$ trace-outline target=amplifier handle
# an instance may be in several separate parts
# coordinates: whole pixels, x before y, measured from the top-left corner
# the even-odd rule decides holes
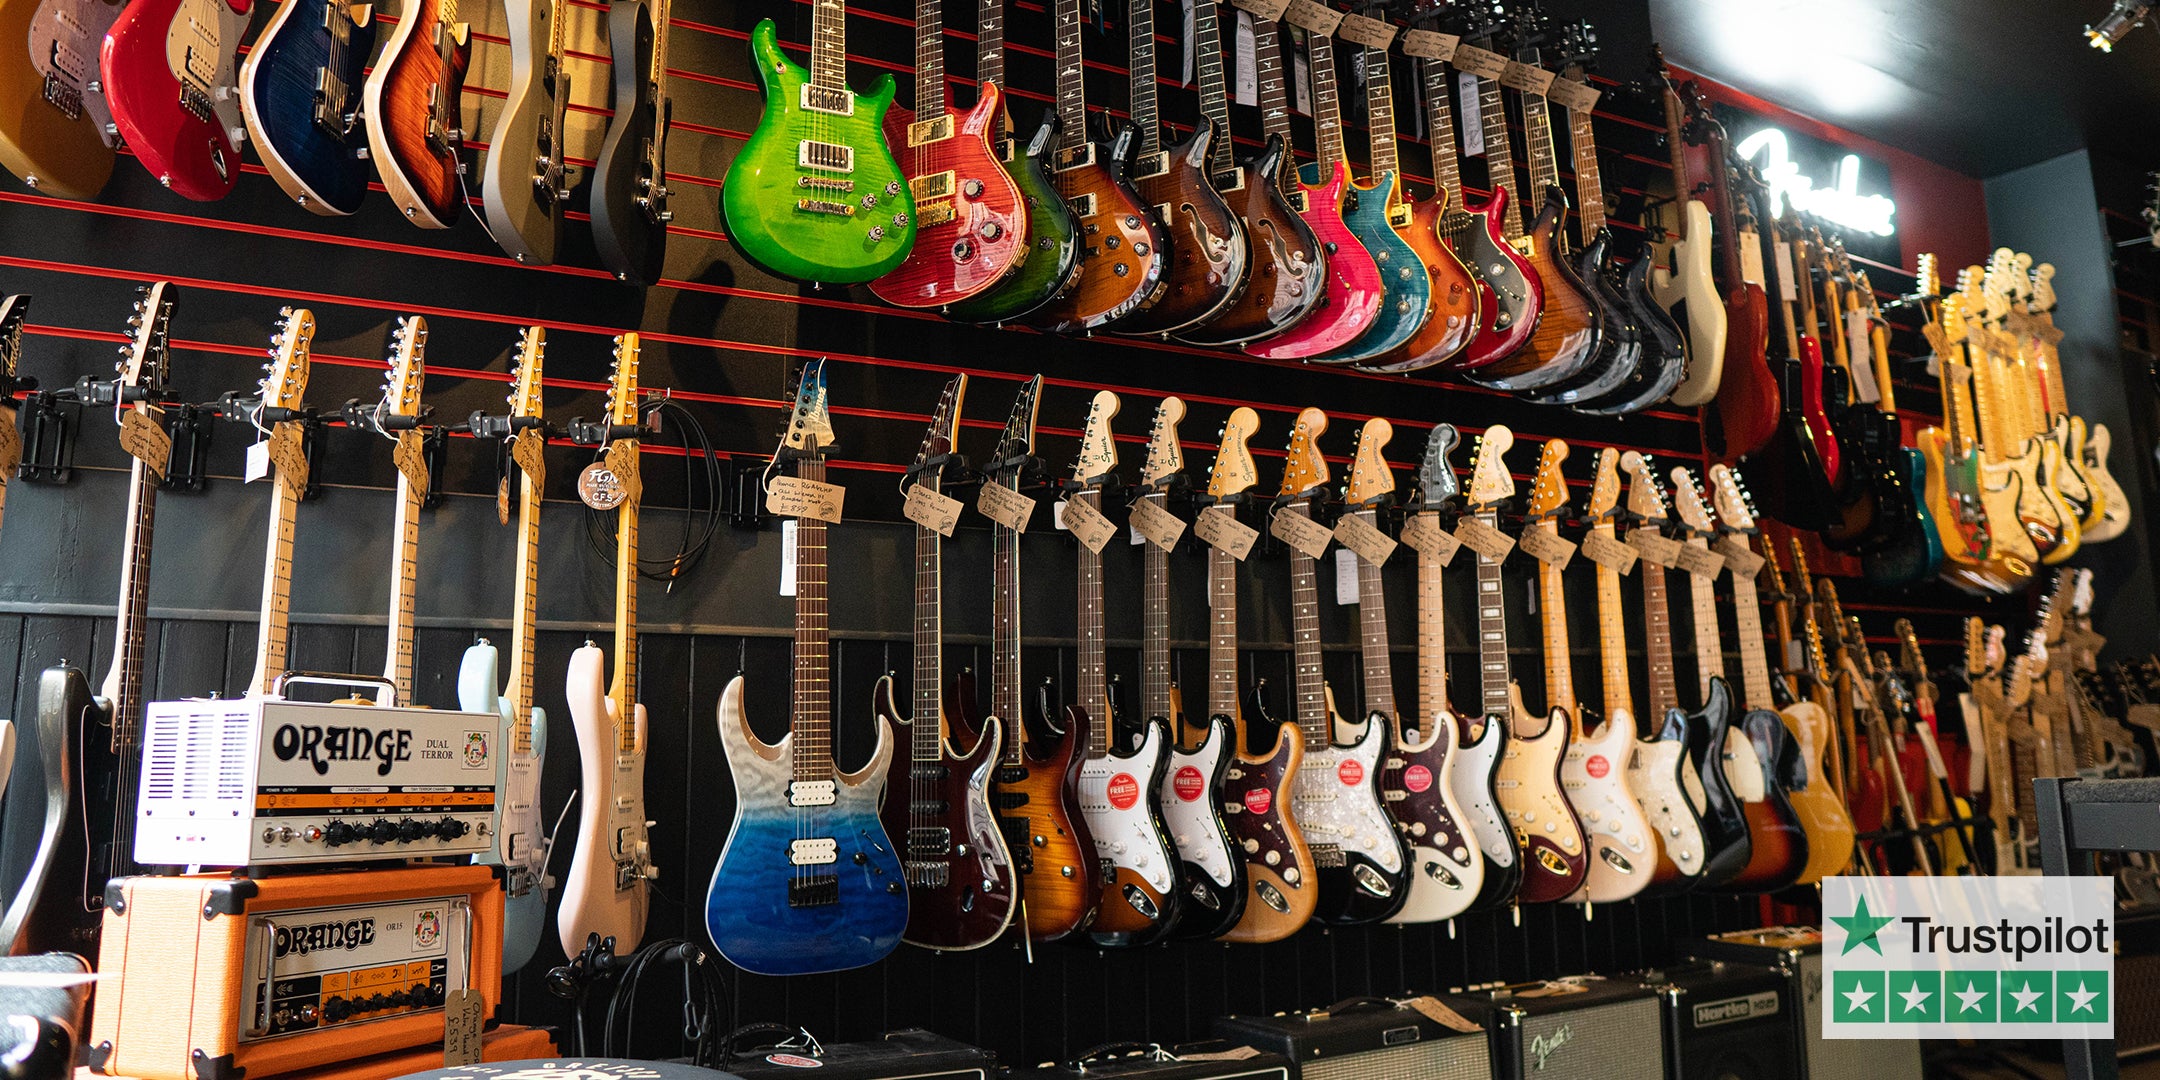
[[[273,1006],[275,971],[276,924],[268,917],[262,917],[258,924],[261,934],[259,965],[256,982],[256,1025],[245,1033],[251,1038],[260,1038],[269,1034]]]
[[[285,696],[283,688],[293,684],[322,685],[351,688],[374,688],[380,690],[381,696],[375,699],[376,705],[393,708],[397,705],[395,684],[379,676],[288,670],[274,680],[271,692],[272,697],[281,698]]]
[[[472,986],[472,972],[474,964],[474,919],[471,905],[464,899],[453,899],[450,904],[452,917],[459,922],[465,957],[462,973],[462,984],[453,988],[448,985],[448,973],[446,972],[446,994],[454,990],[469,990]]]
[[[1334,1015],[1365,1011],[1392,1010],[1402,1007],[1397,1003],[1384,997],[1368,996],[1360,996],[1345,999],[1327,1007],[1308,1014],[1310,1019],[1319,1020]]]
[[[1158,1043],[1134,1041],[1122,1041],[1103,1044],[1090,1048],[1068,1062],[1067,1069],[1080,1074],[1087,1072],[1089,1064],[1096,1061],[1135,1052],[1143,1052],[1149,1061],[1156,1062],[1172,1061],[1176,1059]]]

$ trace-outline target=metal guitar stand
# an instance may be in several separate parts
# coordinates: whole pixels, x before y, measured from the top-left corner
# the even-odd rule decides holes
[[[2090,855],[2099,852],[2160,852],[2160,778],[2093,780],[2068,777],[2034,779],[2037,825],[2043,872],[2050,876],[2090,875],[2093,871]],[[2064,1062],[2068,1080],[2117,1080],[2118,1064],[2114,1039],[2064,1040]]]

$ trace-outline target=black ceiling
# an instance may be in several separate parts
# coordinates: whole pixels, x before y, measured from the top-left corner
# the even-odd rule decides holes
[[[2141,169],[2160,166],[2160,27],[2139,27],[2108,55],[2088,46],[2082,28],[2106,15],[2112,0],[1649,0],[1652,25],[1672,63],[1811,116],[1984,179],[2086,146]]]

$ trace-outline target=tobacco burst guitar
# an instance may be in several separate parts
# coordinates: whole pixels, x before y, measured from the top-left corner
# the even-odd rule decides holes
[[[457,21],[458,0],[417,0],[404,6],[389,39],[365,81],[362,110],[370,158],[390,198],[409,221],[422,228],[439,229],[451,226],[463,211],[465,163],[462,158],[462,90],[471,55],[470,25]]]
[[[280,4],[241,65],[239,79],[248,133],[267,171],[283,191],[305,209],[321,215],[349,215],[358,209],[369,182],[366,135],[360,116],[362,84],[376,34],[371,5],[353,5],[337,0],[301,0]]]
[[[672,119],[672,100],[667,91],[671,0],[656,0],[652,8],[643,0],[610,3],[608,23],[612,56],[610,94],[612,112],[594,168],[590,204],[593,241],[602,264],[624,282],[649,286],[659,280],[664,268],[672,191],[667,186],[665,146]]]
[[[489,862],[506,868],[503,969],[516,972],[535,955],[544,930],[548,896],[555,883],[547,870],[553,839],[545,833],[540,804],[540,777],[547,747],[547,719],[535,698],[535,650],[539,591],[539,550],[545,471],[542,401],[545,328],[535,325],[521,331],[508,410],[515,433],[511,438],[511,457],[519,472],[516,569],[517,591],[509,657],[510,681],[498,694],[498,650],[484,638],[465,650],[457,686],[463,711],[501,714],[505,769],[502,821]]]
[[[569,191],[566,117],[571,93],[565,25],[567,6],[562,0],[506,0],[511,68],[506,102],[492,129],[481,182],[481,196],[488,231],[507,254],[525,265],[548,265],[554,262]]]
[[[19,372],[23,350],[22,337],[31,298],[28,294],[11,294],[0,298],[0,511],[4,511],[8,480],[14,476],[21,457],[21,446],[18,431],[18,409],[14,403],[16,392],[35,389],[35,380],[23,377]]]
[[[240,148],[246,137],[238,90],[236,53],[248,24],[252,0],[130,0],[104,36],[98,57],[103,89],[116,131],[129,149],[162,185],[191,200],[206,201],[223,198],[234,188],[242,167]]]
[[[616,594],[614,637],[615,669],[610,683],[606,653],[590,641],[573,653],[567,671],[566,694],[580,753],[579,835],[570,866],[564,877],[557,920],[560,943],[567,955],[578,955],[591,935],[614,939],[617,951],[634,952],[645,932],[650,884],[659,877],[648,838],[642,789],[648,724],[645,707],[638,702],[637,664],[638,516],[641,487],[638,438],[631,434],[610,438],[603,463],[608,496],[618,498],[615,554]],[[607,409],[610,428],[637,428],[640,339],[631,332],[616,338]]]
[[[98,68],[100,48],[104,35],[123,9],[120,0],[0,0],[0,41],[27,44],[27,54],[18,54],[0,68],[0,100],[17,104],[0,115],[0,165],[44,194],[75,199],[94,198],[108,181],[113,167],[116,136],[107,130],[111,120]]]

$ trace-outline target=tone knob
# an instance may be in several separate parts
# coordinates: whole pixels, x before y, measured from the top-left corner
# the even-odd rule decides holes
[[[1280,852],[1275,850],[1269,850],[1264,857],[1264,861],[1267,865],[1272,866],[1278,865],[1281,860]]]
[[[1301,877],[1300,871],[1297,867],[1293,866],[1285,868],[1282,872],[1283,879],[1286,883],[1294,886],[1300,883]]]
[[[870,194],[862,197],[861,204],[866,209],[875,207],[878,202],[878,196],[874,194]]]
[[[1003,235],[1003,228],[999,223],[992,221],[983,224],[978,231],[984,241],[994,241]]]
[[[1112,844],[1112,850],[1114,854],[1121,855],[1125,854],[1128,850],[1128,846],[1125,842],[1119,841]]]
[[[1583,816],[1585,820],[1594,824],[1602,820],[1602,813],[1595,809],[1587,811]]]
[[[420,822],[409,819],[404,819],[397,825],[397,838],[405,843],[420,840],[428,827]]]
[[[1242,841],[1242,847],[1245,852],[1249,854],[1258,852],[1260,846],[1258,841],[1252,838],[1248,838]]]
[[[872,243],[880,241],[885,237],[886,233],[884,227],[880,226],[873,226],[868,230],[867,237]]]
[[[1141,219],[1136,215],[1129,214],[1124,217],[1123,222],[1125,228],[1137,230],[1141,227]]]
[[[1136,255],[1145,257],[1150,253],[1151,247],[1146,241],[1134,242],[1133,249]]]
[[[895,196],[899,194],[901,189],[901,184],[897,181],[889,181],[885,188],[885,193],[889,196]]]
[[[1428,828],[1424,822],[1416,822],[1410,825],[1410,831],[1413,836],[1422,837],[1427,834]]]
[[[1553,821],[1546,821],[1544,828],[1547,833],[1557,833],[1557,822]]]
[[[367,838],[377,843],[389,843],[397,837],[398,831],[397,826],[386,820],[377,820],[367,831]]]
[[[1522,811],[1520,814],[1520,820],[1526,824],[1535,823],[1536,819],[1536,814],[1532,811]],[[1515,811],[1510,810],[1512,817]]]
[[[961,191],[963,195],[971,199],[980,197],[985,189],[984,185],[980,180],[971,178],[963,182],[961,186]]]

